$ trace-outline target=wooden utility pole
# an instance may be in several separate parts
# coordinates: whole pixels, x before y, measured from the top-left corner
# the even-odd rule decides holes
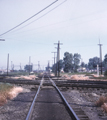
[[[8,77],[8,73],[9,65],[9,55],[8,53],[7,62],[7,75]]]
[[[58,45],[57,50],[57,67],[58,77],[60,77],[60,67],[59,69],[60,66],[60,62],[59,64],[60,58],[60,45],[62,45],[62,42],[61,44],[59,40],[58,43],[54,43]]]
[[[101,49],[102,45],[101,43],[100,45],[100,41],[99,39],[99,43],[98,46],[99,44],[100,56],[100,60],[99,65],[100,63],[99,68],[100,66],[101,76],[102,74],[102,47]]]

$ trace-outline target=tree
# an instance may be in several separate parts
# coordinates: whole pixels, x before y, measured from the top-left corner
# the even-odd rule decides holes
[[[81,55],[77,53],[76,53],[73,55],[72,53],[66,52],[65,51],[63,60],[64,62],[63,61],[64,67],[64,72],[73,72],[71,71],[76,72],[77,72],[77,68],[78,69],[81,57]]]
[[[88,68],[88,64],[85,64],[85,68],[87,69]]]
[[[57,67],[59,63],[59,70],[57,71],[61,71],[61,70],[63,67],[63,60],[59,60],[59,62],[57,63]]]
[[[104,57],[104,63],[107,64],[107,53]]]
[[[63,60],[64,68],[64,72],[70,72],[72,68],[73,62],[73,55],[71,53],[67,52],[66,53],[65,51]]]
[[[97,65],[99,65],[100,58],[96,57],[92,57],[94,58],[90,58],[88,63],[88,67],[90,70],[98,68],[97,67]]]
[[[77,72],[77,68],[78,69],[81,57],[81,55],[77,53],[75,53],[73,57],[73,64],[74,62],[73,67],[74,72]]]
[[[86,67],[84,61],[83,63],[82,61],[80,66],[82,67]]]

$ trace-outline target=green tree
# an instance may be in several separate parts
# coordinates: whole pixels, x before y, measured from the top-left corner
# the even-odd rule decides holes
[[[107,53],[104,57],[104,63],[107,64]]]
[[[77,72],[77,68],[78,69],[81,57],[81,55],[77,53],[75,53],[73,57],[73,64],[74,62],[73,67],[74,72]]]
[[[66,53],[65,51],[63,60],[64,68],[64,72],[70,72],[72,68],[73,62],[73,55],[71,53],[67,52]]]
[[[82,61],[80,66],[82,67],[86,67],[84,61],[83,63]]]
[[[90,70],[98,68],[97,67],[97,65],[99,65],[100,58],[96,57],[92,57],[94,58],[90,58],[88,63],[88,67]]]
[[[55,72],[56,70],[56,65],[57,67],[59,63],[59,70],[60,72],[63,67],[63,60],[58,60],[60,61],[52,66],[52,71]]]
[[[60,61],[56,64],[58,65],[59,63],[59,70],[60,72],[63,67],[63,60],[58,60]]]

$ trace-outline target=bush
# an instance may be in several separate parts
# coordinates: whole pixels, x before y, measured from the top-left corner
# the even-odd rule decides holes
[[[7,102],[7,99],[10,99],[11,95],[10,97],[9,92],[13,87],[13,85],[6,83],[7,84],[3,83],[0,83],[0,106]]]

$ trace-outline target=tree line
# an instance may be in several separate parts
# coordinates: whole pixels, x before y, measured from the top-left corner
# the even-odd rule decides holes
[[[82,61],[81,56],[80,54],[76,53],[73,54],[68,52],[65,52],[64,55],[63,60],[61,60],[52,66],[52,71],[55,72],[55,70],[59,63],[59,70],[57,68],[58,71],[62,71],[60,70],[63,69],[63,71],[67,73],[70,72],[77,72],[80,67],[84,68],[88,70],[96,70],[97,69],[97,65],[99,65],[100,68],[102,64],[102,67],[106,69],[107,67],[107,53],[104,57],[104,60],[103,60],[101,65],[100,58],[98,57],[89,58],[89,62],[86,64]]]

